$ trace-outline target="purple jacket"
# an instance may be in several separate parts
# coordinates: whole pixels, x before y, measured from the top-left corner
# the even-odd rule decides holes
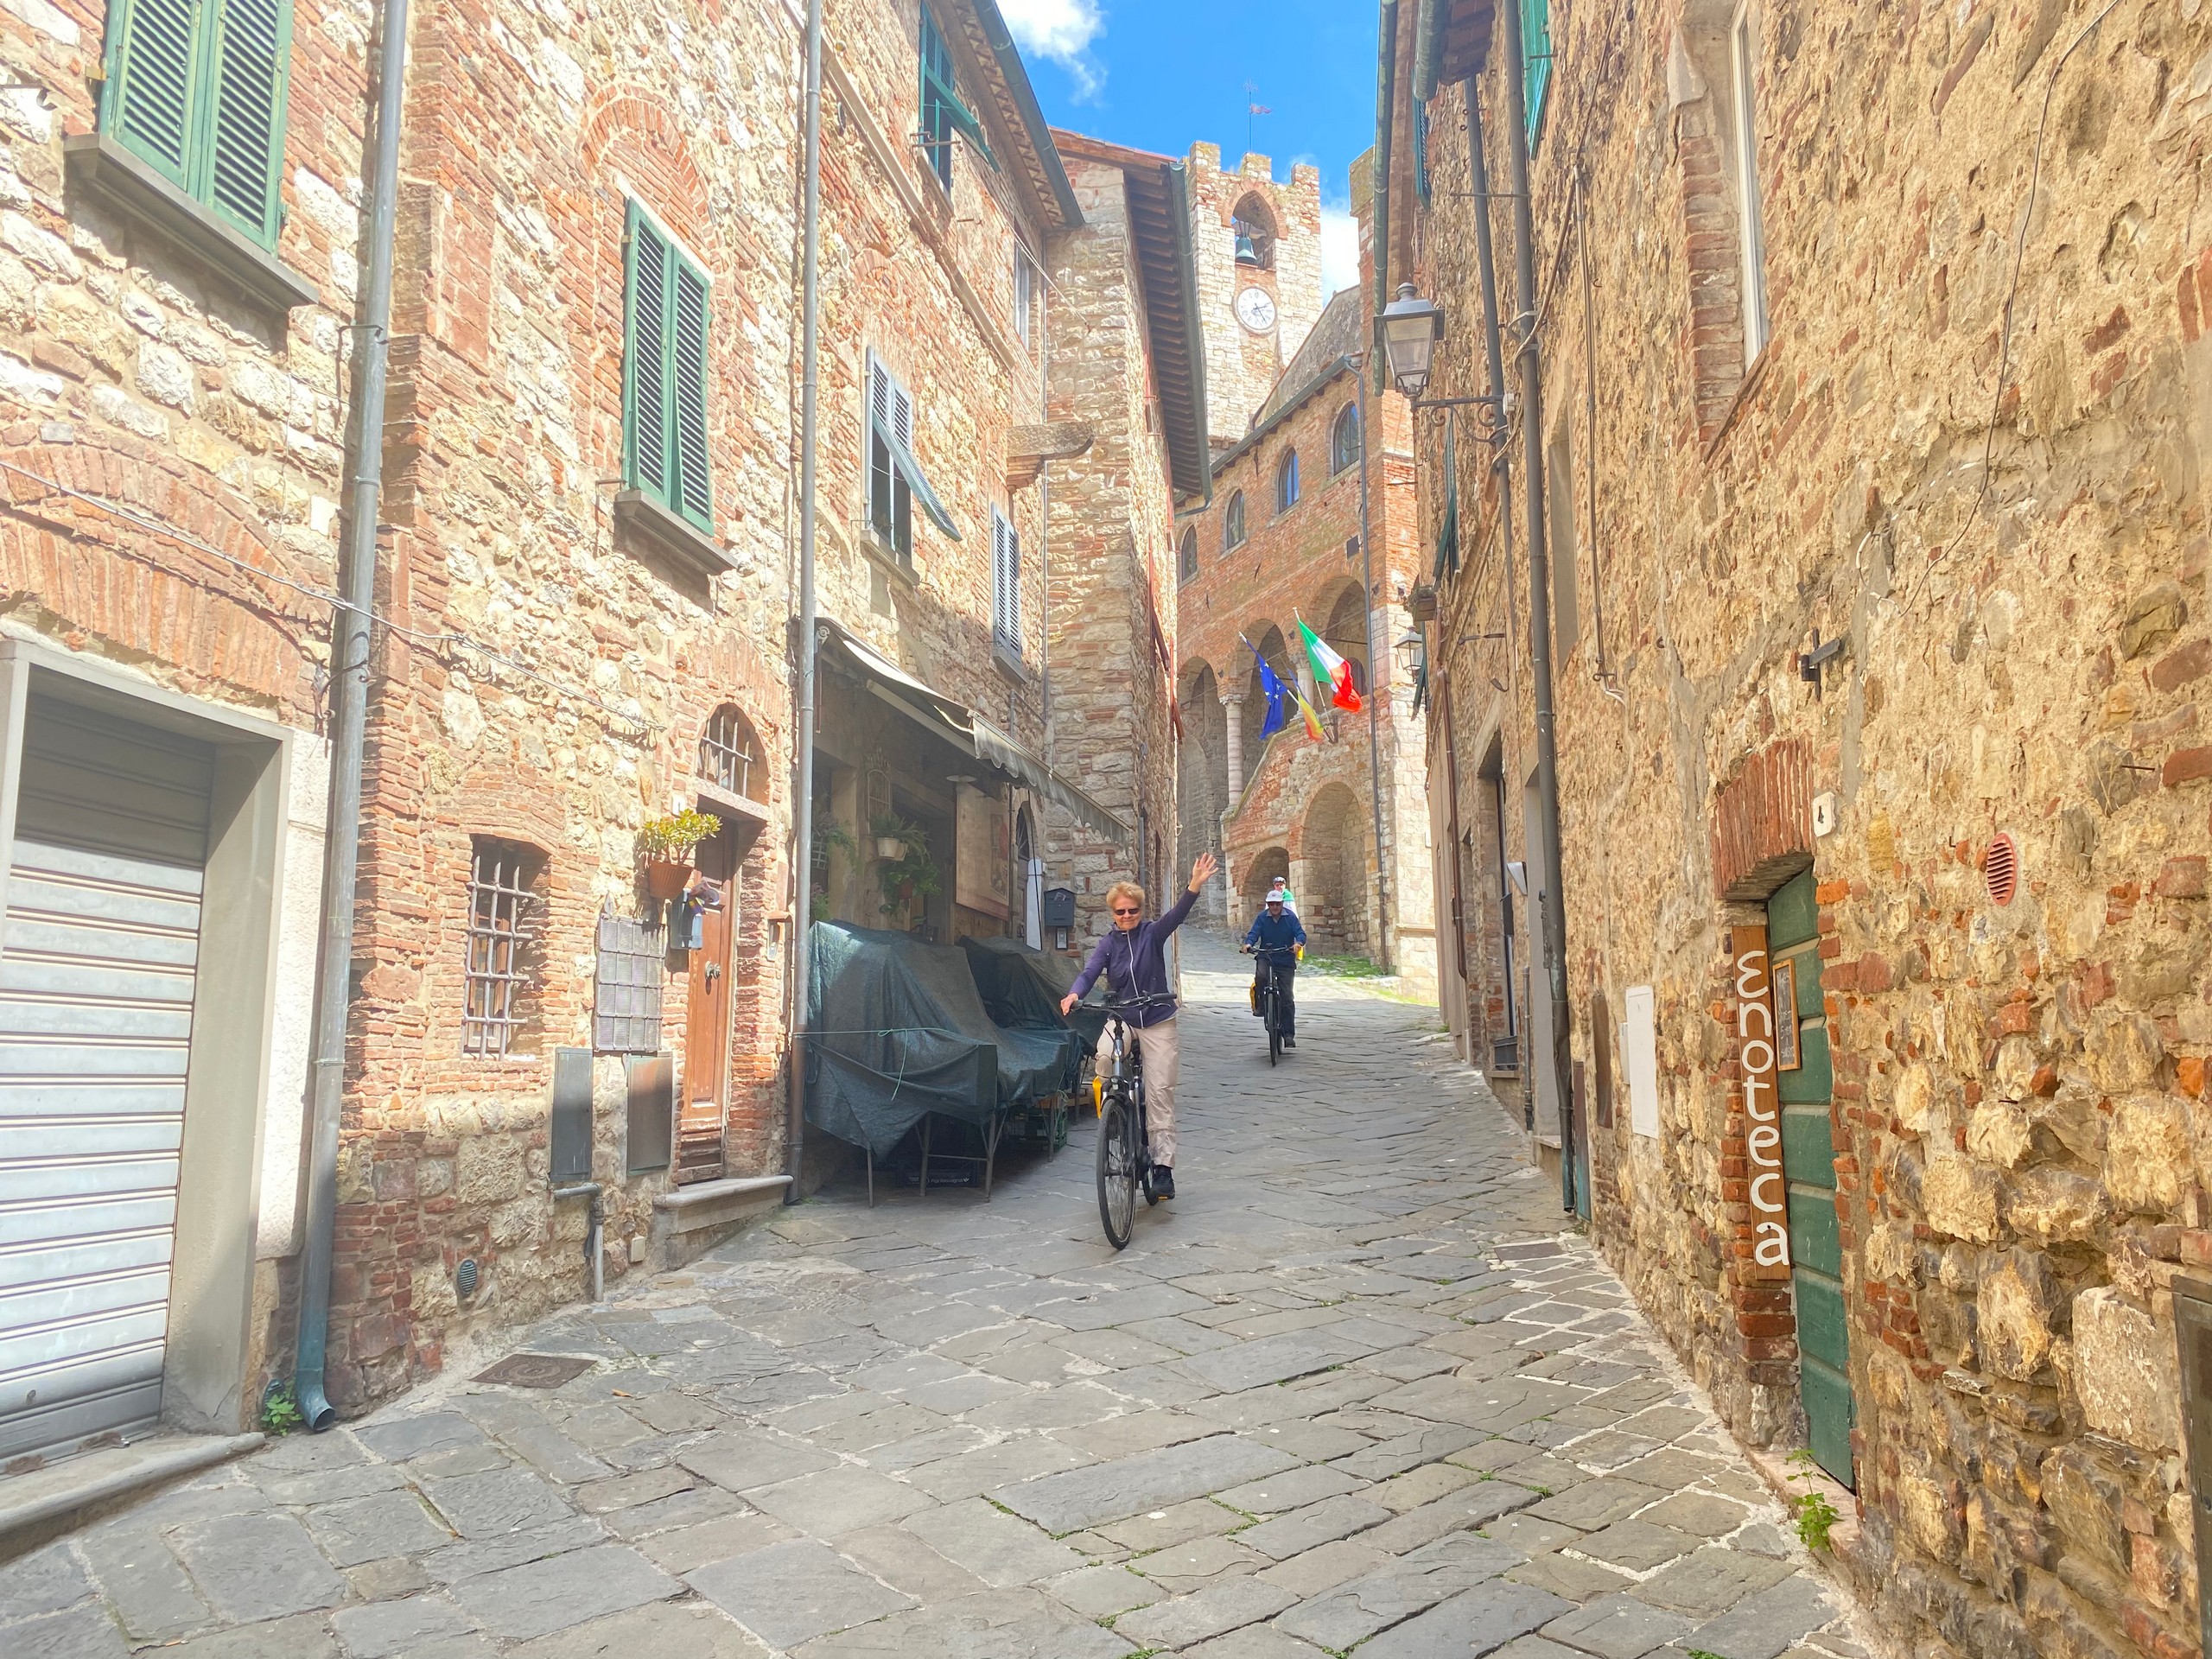
[[[1169,995],[1165,952],[1166,938],[1185,919],[1198,895],[1186,888],[1178,903],[1162,915],[1128,932],[1111,927],[1095,946],[1071,988],[1078,1000],[1086,995],[1103,972],[1106,975],[1109,995],[1117,1001],[1131,1001],[1140,996]],[[1143,1028],[1173,1018],[1179,1010],[1172,1001],[1139,1009],[1128,1015],[1128,1023]]]

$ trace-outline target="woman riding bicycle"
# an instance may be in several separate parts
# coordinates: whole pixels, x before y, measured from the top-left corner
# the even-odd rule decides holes
[[[1175,1196],[1173,1170],[1175,1152],[1174,1096],[1178,1076],[1176,1002],[1170,990],[1164,952],[1167,938],[1186,918],[1205,881],[1218,869],[1218,862],[1209,851],[1196,859],[1186,890],[1173,907],[1151,923],[1141,921],[1146,893],[1133,882],[1116,882],[1106,895],[1115,926],[1098,941],[1060,1008],[1065,1016],[1104,973],[1111,999],[1135,1006],[1118,1016],[1136,1039],[1143,1075],[1154,1197],[1170,1199]]]

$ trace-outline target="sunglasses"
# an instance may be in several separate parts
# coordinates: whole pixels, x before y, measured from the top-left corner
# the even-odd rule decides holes
[[[1133,916],[1140,914],[1140,907],[1121,907],[1117,906],[1113,908],[1112,913],[1117,916]]]

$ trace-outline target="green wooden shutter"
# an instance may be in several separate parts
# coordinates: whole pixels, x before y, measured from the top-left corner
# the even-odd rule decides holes
[[[109,27],[105,127],[131,151],[181,188],[188,188],[187,162],[194,122],[194,85],[200,65],[197,41],[200,19],[200,0],[117,0]]]
[[[280,185],[283,169],[291,17],[289,0],[205,0],[212,13],[207,124],[199,158],[204,178],[193,189],[225,219],[265,248],[276,245],[281,220]]]
[[[668,495],[666,334],[667,244],[634,203],[630,207],[626,251],[625,365],[625,405],[626,471],[630,486],[665,502]]]
[[[709,284],[703,276],[671,249],[672,292],[676,304],[671,343],[673,394],[672,446],[677,460],[677,486],[668,505],[702,530],[712,531],[707,413]]]
[[[1526,92],[1526,113],[1529,144],[1533,152],[1541,129],[1553,63],[1553,48],[1548,23],[1549,0],[1521,0]]]

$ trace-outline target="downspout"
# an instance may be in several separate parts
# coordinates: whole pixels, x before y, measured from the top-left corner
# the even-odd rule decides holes
[[[1511,470],[1506,443],[1510,430],[1505,408],[1509,397],[1503,365],[1486,149],[1477,81],[1471,75],[1462,82],[1467,115],[1471,186],[1477,207],[1475,219],[1481,295],[1484,306],[1485,354],[1490,394],[1497,401],[1491,411],[1491,425],[1484,440],[1493,448],[1491,467],[1498,480],[1502,551],[1505,568],[1504,592],[1508,613],[1508,639],[1518,630],[1514,601]],[[1517,714],[1517,658],[1507,651],[1510,702]]]
[[[799,613],[795,732],[796,775],[793,822],[796,902],[792,931],[791,1039],[788,1048],[790,1101],[785,1203],[799,1202],[803,1164],[806,1069],[804,1046],[810,962],[812,811],[817,681],[816,520],[818,378],[818,241],[819,238],[823,0],[808,0],[805,30],[802,284],[802,344]]]
[[[1531,609],[1529,623],[1538,778],[1539,841],[1544,880],[1540,894],[1541,925],[1551,1014],[1553,1053],[1548,1057],[1559,1109],[1563,1210],[1576,1210],[1574,1147],[1572,1129],[1569,1011],[1560,827],[1543,480],[1541,378],[1535,332],[1536,297],[1522,35],[1518,5],[1500,5],[1508,124],[1507,153],[1515,230],[1516,327],[1520,377]]]
[[[1370,346],[1374,344],[1382,315],[1389,301],[1389,208],[1395,87],[1395,58],[1399,0],[1381,0],[1377,101],[1377,131],[1373,165],[1373,297],[1370,310]],[[1381,352],[1373,353],[1376,391],[1386,388],[1387,365]]]
[[[1379,694],[1374,666],[1377,656],[1374,615],[1368,459],[1370,439],[1363,365],[1353,356],[1343,359],[1353,371],[1359,439],[1359,476],[1362,570],[1369,671],[1367,704],[1370,744],[1370,791],[1376,841],[1377,900],[1376,935],[1380,966],[1389,971],[1392,963],[1387,925],[1388,906],[1382,782],[1379,753]]]
[[[370,618],[375,595],[399,141],[406,57],[407,0],[384,0],[369,230],[369,264],[357,323],[359,360],[342,604],[334,608],[332,635],[332,750],[322,888],[322,910],[310,1078],[310,1149],[298,1334],[293,1382],[294,1399],[308,1427],[321,1433],[337,1420],[326,1388],[340,1137],[351,998],[370,644]]]

